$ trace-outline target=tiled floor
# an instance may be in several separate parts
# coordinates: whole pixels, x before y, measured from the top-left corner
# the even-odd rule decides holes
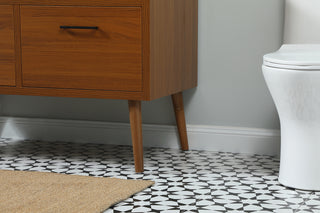
[[[63,142],[25,141],[13,141],[9,139],[1,139],[0,144],[0,169],[40,171],[97,176],[113,177],[133,179],[150,179],[156,182],[154,186],[114,206],[105,212],[163,212],[167,213],[174,212],[269,212],[320,212],[320,193],[299,191],[286,188],[277,183],[277,177],[279,160],[269,156],[248,155],[202,151],[190,151],[184,152],[177,150],[158,148],[145,148],[145,174],[135,174],[134,170],[131,146],[116,146],[93,144],[79,144]]]

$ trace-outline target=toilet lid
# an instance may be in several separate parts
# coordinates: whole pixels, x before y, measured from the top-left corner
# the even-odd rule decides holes
[[[273,53],[268,54],[264,56],[264,65],[266,66],[285,69],[309,70],[320,70],[320,44],[285,44],[277,51]]]

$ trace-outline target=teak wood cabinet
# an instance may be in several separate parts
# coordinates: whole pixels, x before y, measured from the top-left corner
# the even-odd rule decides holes
[[[162,97],[171,95],[176,116],[182,149],[187,151],[188,145],[182,95],[182,91],[197,86],[197,50],[198,18],[198,0],[0,0],[0,94],[52,96],[118,99],[128,100],[135,165],[136,172],[143,172],[142,122],[141,121],[141,101],[148,101]]]

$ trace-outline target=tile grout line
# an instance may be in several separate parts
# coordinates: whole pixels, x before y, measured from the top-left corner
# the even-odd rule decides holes
[[[123,146],[92,144],[82,144],[63,142],[23,141],[17,142],[0,140],[0,159],[5,163],[0,163],[0,168],[5,169],[41,171],[82,175],[125,178],[123,179],[149,179],[156,180],[157,184],[149,189],[117,204],[104,213],[119,212],[164,212],[172,210],[177,212],[203,210],[209,212],[218,212],[237,211],[241,212],[262,211],[270,212],[274,209],[290,208],[290,212],[296,212],[298,207],[302,209],[307,202],[313,192],[302,193],[292,196],[293,189],[288,189],[277,182],[279,160],[271,156],[253,155],[242,155],[234,153],[198,151],[183,152],[179,150],[159,148],[145,148],[145,166],[146,170],[144,174],[138,175],[134,172],[131,146]],[[285,198],[294,198],[288,200]]]
[[[301,203],[298,208],[294,211],[294,213],[298,212],[301,207],[305,205],[306,205],[306,201],[309,200],[312,195],[315,195],[315,193],[313,190],[308,197],[303,199],[302,205]]]

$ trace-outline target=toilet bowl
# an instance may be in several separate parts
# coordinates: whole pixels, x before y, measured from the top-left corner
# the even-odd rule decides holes
[[[280,159],[279,182],[284,185],[289,187],[306,190],[320,190],[320,45],[310,45],[303,44],[299,45],[284,45],[276,52],[264,56],[264,61],[262,67],[264,77],[279,114],[281,126],[281,154]]]

